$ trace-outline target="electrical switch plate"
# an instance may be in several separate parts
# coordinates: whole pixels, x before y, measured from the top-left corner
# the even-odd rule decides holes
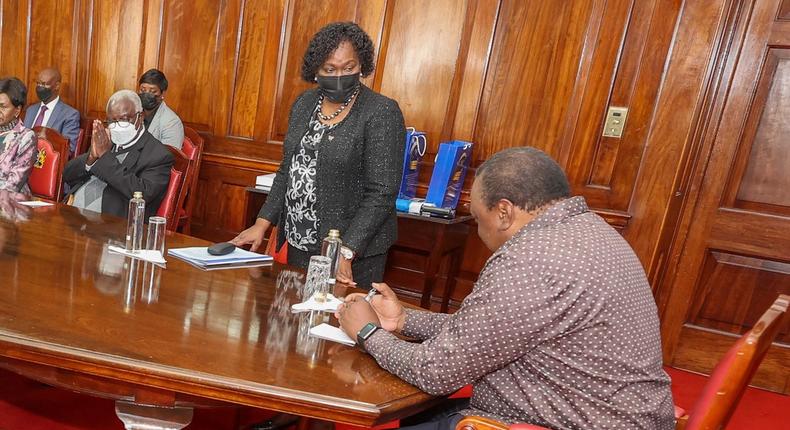
[[[622,137],[623,131],[627,116],[628,108],[622,107],[617,107],[611,106],[608,110],[604,127],[603,137],[614,137],[618,138]]]

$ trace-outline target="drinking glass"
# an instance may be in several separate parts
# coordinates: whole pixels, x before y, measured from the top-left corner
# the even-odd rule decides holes
[[[311,257],[309,263],[306,281],[304,285],[303,300],[307,300],[314,295],[317,302],[321,303],[325,302],[329,291],[329,280],[331,272],[331,258],[324,256],[317,255]]]
[[[148,228],[146,249],[151,250],[157,250],[161,252],[164,257],[165,249],[166,223],[167,221],[165,217],[154,216],[149,218]]]

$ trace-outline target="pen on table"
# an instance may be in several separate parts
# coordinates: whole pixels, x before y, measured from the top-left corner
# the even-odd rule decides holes
[[[378,291],[374,288],[371,288],[371,289],[365,297],[365,298],[363,299],[369,303],[373,297],[377,292]]]

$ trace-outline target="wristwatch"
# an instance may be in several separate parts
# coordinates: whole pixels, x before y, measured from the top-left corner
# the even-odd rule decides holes
[[[357,334],[357,343],[361,348],[365,349],[364,345],[366,340],[372,336],[380,327],[372,323],[367,323]]]
[[[354,251],[347,247],[343,246],[341,246],[340,251],[341,256],[345,259],[348,260],[353,260],[355,255]]]

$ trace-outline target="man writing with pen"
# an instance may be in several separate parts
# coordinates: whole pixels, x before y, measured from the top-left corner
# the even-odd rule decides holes
[[[482,241],[493,251],[472,291],[453,315],[405,308],[386,284],[373,284],[381,295],[350,294],[336,314],[342,329],[387,370],[430,394],[446,395],[472,383],[473,396],[400,422],[421,429],[453,429],[464,415],[481,415],[508,423],[525,422],[557,429],[575,428],[674,429],[674,417],[669,378],[663,370],[656,305],[641,264],[626,241],[600,217],[588,209],[583,197],[571,197],[567,180],[559,165],[544,153],[531,147],[511,148],[494,155],[479,167],[471,192],[471,209]],[[418,342],[406,342],[391,333],[399,333]]]

